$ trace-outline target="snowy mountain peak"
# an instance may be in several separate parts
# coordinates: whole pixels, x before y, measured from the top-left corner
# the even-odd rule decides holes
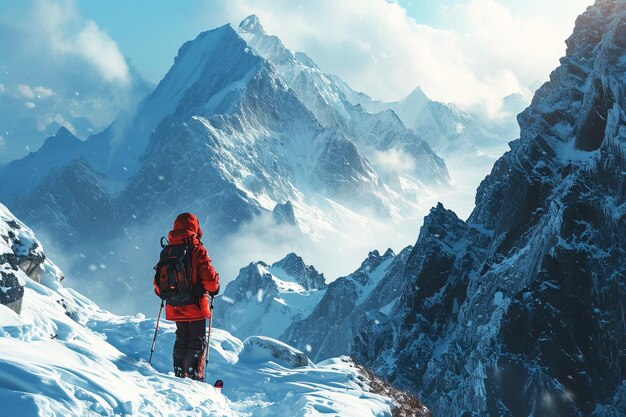
[[[389,248],[382,257],[377,250],[371,251],[359,269],[347,276],[339,278],[328,285],[323,298],[308,317],[294,323],[281,335],[280,339],[304,350],[309,345],[311,357],[319,360],[331,357],[340,352],[352,351],[353,337],[358,334],[367,312],[387,310],[401,294],[400,289],[406,263],[412,247],[410,246],[401,251],[397,256]]]
[[[244,31],[256,34],[261,34],[265,35],[266,33],[264,30],[259,18],[253,14],[243,19],[238,27]]]
[[[69,130],[64,126],[61,126],[57,131],[53,137],[58,138],[66,138],[77,139],[75,135]]]
[[[368,272],[372,271],[377,268],[380,264],[390,258],[394,258],[395,254],[391,248],[388,248],[382,256],[381,256],[379,251],[377,250],[370,251],[367,258],[363,261],[359,269],[361,271]]]
[[[295,52],[294,56],[297,62],[298,62],[307,67],[318,69],[317,65],[306,53],[302,52]]]
[[[69,154],[38,152],[8,167],[0,188],[0,196],[17,200],[18,212],[32,224],[70,246],[79,245],[78,240],[63,237],[80,236],[80,253],[86,252],[83,239],[95,243],[87,249],[102,259],[98,245],[113,244],[111,235],[128,229],[143,230],[126,239],[129,250],[146,245],[147,229],[170,223],[177,213],[190,207],[205,221],[205,236],[224,239],[272,213],[288,224],[296,224],[293,207],[298,209],[297,227],[289,231],[289,239],[315,239],[326,234],[352,241],[351,227],[368,223],[387,221],[397,222],[414,216],[420,200],[430,193],[416,192],[449,182],[445,164],[422,139],[406,128],[393,113],[371,114],[347,101],[345,84],[319,70],[305,54],[292,54],[277,37],[264,34],[255,17],[250,17],[240,28],[227,25],[202,33],[181,47],[172,67],[154,90],[131,116],[121,117],[106,130],[79,143]],[[399,153],[408,155],[408,172],[398,172],[388,163]],[[115,274],[111,268],[96,271],[100,282],[113,283]],[[64,171],[59,169],[81,156],[89,163]],[[211,253],[216,260],[231,255],[226,244]],[[132,276],[139,277],[147,261],[132,266]],[[94,275],[81,260],[73,264],[86,275]],[[14,176],[19,170],[20,186],[13,186],[8,178]],[[290,229],[282,226],[269,231],[270,235]],[[105,290],[102,296],[89,294],[105,304]],[[81,180],[80,172],[87,172],[87,180]],[[52,172],[52,181],[42,182]]]
[[[291,252],[287,256],[271,265],[261,261],[251,263],[246,267],[241,269],[236,279],[228,283],[222,297],[216,298],[216,308],[221,312],[215,319],[217,325],[242,338],[257,334],[273,337],[277,337],[295,320],[299,320],[309,314],[325,292],[326,286],[324,275],[319,273],[313,266],[306,265],[301,257]]]
[[[418,86],[402,101],[405,103],[423,103],[430,102],[430,100],[426,94],[424,92],[420,86]]]
[[[304,290],[318,290],[326,288],[325,278],[323,272],[321,275],[312,265],[306,265],[301,257],[294,253],[290,253],[279,261],[273,264],[271,268],[276,276],[282,272],[291,278],[295,278],[296,282],[303,286]]]

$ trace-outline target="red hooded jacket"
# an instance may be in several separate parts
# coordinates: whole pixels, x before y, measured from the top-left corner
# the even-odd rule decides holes
[[[207,292],[216,292],[219,288],[219,275],[215,270],[212,265],[206,249],[201,243],[202,231],[196,216],[189,213],[181,213],[175,220],[173,229],[168,233],[168,240],[171,245],[178,244],[190,243],[194,245],[192,256],[191,274],[193,285],[199,281]],[[166,319],[173,321],[194,321],[209,318],[211,314],[208,301],[208,295],[206,294],[198,299],[198,303],[179,306],[166,305]],[[159,296],[159,290],[155,280],[153,282],[155,289],[155,293]]]

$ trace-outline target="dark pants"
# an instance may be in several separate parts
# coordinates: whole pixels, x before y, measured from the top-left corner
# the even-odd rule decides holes
[[[194,379],[202,379],[204,367],[204,361],[206,337],[206,319],[188,322],[176,322],[176,338],[173,351],[174,366],[176,376],[185,377],[189,376]]]
[[[198,321],[184,322],[176,322],[176,338],[174,346],[174,352],[186,353],[189,350],[202,350],[204,347],[206,335],[206,320],[196,320]]]

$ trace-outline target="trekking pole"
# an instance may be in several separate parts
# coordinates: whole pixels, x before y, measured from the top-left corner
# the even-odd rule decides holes
[[[214,298],[212,295],[210,298],[210,308],[211,314],[209,320],[209,325],[207,334],[206,345],[206,355],[205,360],[204,377],[204,381],[206,384],[207,380],[207,371],[209,356],[210,348],[209,344],[212,325],[213,314],[214,304]]]
[[[156,324],[154,336],[152,343],[150,356],[149,359],[149,365],[151,362],[152,356],[155,349],[156,339],[159,326],[160,318],[162,311],[164,303],[164,300],[162,300],[161,303]]]

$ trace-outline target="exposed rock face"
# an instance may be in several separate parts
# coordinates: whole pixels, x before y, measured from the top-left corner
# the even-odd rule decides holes
[[[407,265],[401,299],[390,309],[385,330],[370,321],[355,343],[355,356],[395,383],[419,393],[434,415],[459,415],[465,411],[479,415],[528,416],[625,415],[624,380],[626,369],[626,319],[623,308],[626,303],[626,120],[626,2],[619,0],[600,0],[577,19],[574,34],[567,40],[567,53],[546,84],[539,89],[530,107],[519,116],[521,137],[497,163],[477,191],[476,208],[466,223],[439,206],[429,214]]]
[[[361,320],[379,309],[383,309],[399,296],[405,266],[411,247],[407,247],[396,256],[390,248],[382,255],[376,250],[369,253],[368,257],[354,273],[336,280],[329,284],[326,293],[309,316],[290,325],[280,338],[286,342],[301,349],[306,349],[315,362],[353,351],[353,339],[360,331]]]
[[[25,280],[30,279],[39,282],[44,272],[44,265],[46,257],[42,250],[41,245],[35,238],[31,230],[13,216],[4,206],[0,204],[0,304],[4,304],[19,314],[21,310]]]
[[[285,224],[290,225],[297,226],[297,222],[294,211],[291,201],[287,201],[286,203],[282,204],[278,203],[274,208],[272,213],[274,219],[277,224]]]
[[[320,274],[313,266],[305,264],[303,259],[294,253],[289,253],[286,257],[279,261],[274,263],[271,267],[274,272],[277,272],[279,276],[286,276],[291,277],[306,290],[324,290],[327,286],[325,280],[324,274]]]

